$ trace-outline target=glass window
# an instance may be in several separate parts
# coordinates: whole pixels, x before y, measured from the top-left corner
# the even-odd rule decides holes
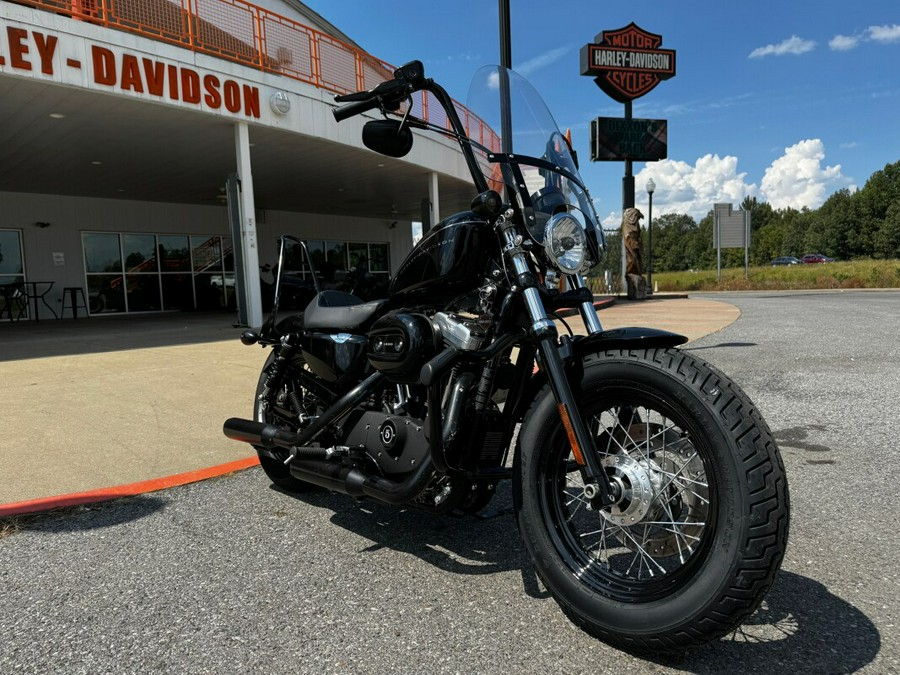
[[[24,272],[20,232],[16,230],[0,230],[0,319],[17,319],[27,315],[27,297],[23,291]]]
[[[85,261],[85,268],[87,273],[122,272],[121,255],[118,234],[96,233],[84,233],[83,238]]]
[[[319,275],[321,275],[322,269],[326,259],[325,256],[325,241],[306,241],[307,245],[316,270]]]
[[[129,312],[148,311],[157,311],[161,309],[161,302],[159,278],[158,274],[128,274],[125,279],[127,292],[127,307]]]
[[[194,295],[191,275],[187,273],[172,273],[161,275],[162,297],[162,307],[166,310],[188,310],[194,308]]]
[[[23,265],[20,238],[20,233],[16,230],[0,230],[0,275],[4,276],[9,275],[23,275]],[[7,279],[0,279],[0,283],[7,283]]]
[[[150,235],[122,234],[122,245],[125,262],[125,271],[135,273],[157,272],[156,245],[156,236]]]
[[[91,313],[208,309],[235,309],[234,243],[231,237],[188,235],[86,232],[82,234],[89,305]],[[312,240],[306,242],[322,288],[344,289],[349,285],[385,296],[382,287],[389,281],[389,244],[381,243]],[[0,230],[0,284],[21,279],[22,261],[19,231]],[[309,267],[300,245],[289,244],[285,250],[285,274],[303,275],[309,281]]]
[[[327,255],[327,262],[334,266],[336,270],[347,270],[347,244],[344,242],[329,241],[326,245]]]
[[[162,272],[176,272],[191,271],[189,241],[187,236],[173,235],[160,235],[158,238],[158,253]]]
[[[288,241],[285,246],[284,255],[284,271],[294,273],[304,273],[308,267],[303,249],[300,244],[294,243]],[[280,241],[276,246],[276,252],[280,245]]]
[[[194,283],[196,303],[197,310],[206,310],[223,309],[225,306],[225,292],[224,285],[227,280],[223,279],[222,273],[215,274],[205,273],[194,274]]]
[[[351,270],[368,271],[368,255],[367,244],[363,243],[349,243],[349,265]]]
[[[123,279],[121,275],[89,274],[87,278],[89,310],[91,314],[118,312],[125,311],[125,300],[123,290]]]
[[[389,272],[389,249],[387,243],[371,243],[369,246],[369,269],[373,272]]]
[[[220,271],[222,268],[222,255],[220,237],[191,236],[191,240],[193,263],[193,269],[196,272],[213,271]]]

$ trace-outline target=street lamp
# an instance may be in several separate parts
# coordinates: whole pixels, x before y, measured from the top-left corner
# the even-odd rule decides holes
[[[646,184],[646,188],[649,198],[648,221],[648,264],[647,268],[648,276],[648,285],[647,294],[653,294],[652,273],[652,207],[653,195],[656,186],[651,177]]]

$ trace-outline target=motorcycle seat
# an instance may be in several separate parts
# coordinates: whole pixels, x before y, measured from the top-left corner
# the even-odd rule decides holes
[[[304,312],[304,325],[306,329],[326,330],[327,329],[347,331],[356,329],[363,325],[375,315],[377,311],[386,301],[385,299],[366,302],[349,293],[332,290],[323,290],[309,304]]]

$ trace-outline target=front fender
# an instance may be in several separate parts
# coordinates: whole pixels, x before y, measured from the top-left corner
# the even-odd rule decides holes
[[[566,370],[571,388],[575,394],[579,395],[583,374],[583,360],[586,355],[609,350],[628,349],[662,349],[675,347],[689,341],[686,336],[659,329],[644,327],[623,327],[583,336],[576,336],[571,339],[572,356],[566,364]],[[514,414],[517,421],[522,421],[524,415],[547,382],[546,373],[541,370],[529,379],[515,407]]]
[[[642,349],[674,347],[686,343],[688,338],[682,335],[663,330],[644,327],[624,327],[584,336],[577,336],[572,339],[573,348],[576,356],[582,356],[586,354],[609,349]]]

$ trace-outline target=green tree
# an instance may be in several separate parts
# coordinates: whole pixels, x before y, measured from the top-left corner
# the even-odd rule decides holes
[[[776,217],[776,213],[768,202],[758,200],[756,197],[745,197],[740,206],[741,211],[750,211],[751,223],[751,232],[757,231],[765,227]]]
[[[879,229],[875,234],[873,243],[874,245],[874,256],[889,259],[896,258],[900,258],[900,201],[895,201],[888,209]]]
[[[853,197],[858,205],[854,244],[856,244],[853,254],[879,257],[885,257],[884,242],[890,239],[890,235],[878,236],[878,232],[885,226],[892,206],[900,203],[900,162],[896,162],[873,174],[866,183],[862,190]]]
[[[697,224],[690,216],[682,214],[665,214],[654,220],[653,224],[652,261],[654,271],[677,271],[690,269],[687,247],[692,234],[697,228]],[[645,236],[645,244],[649,247],[649,237]],[[649,249],[645,255],[645,260],[649,260]]]

